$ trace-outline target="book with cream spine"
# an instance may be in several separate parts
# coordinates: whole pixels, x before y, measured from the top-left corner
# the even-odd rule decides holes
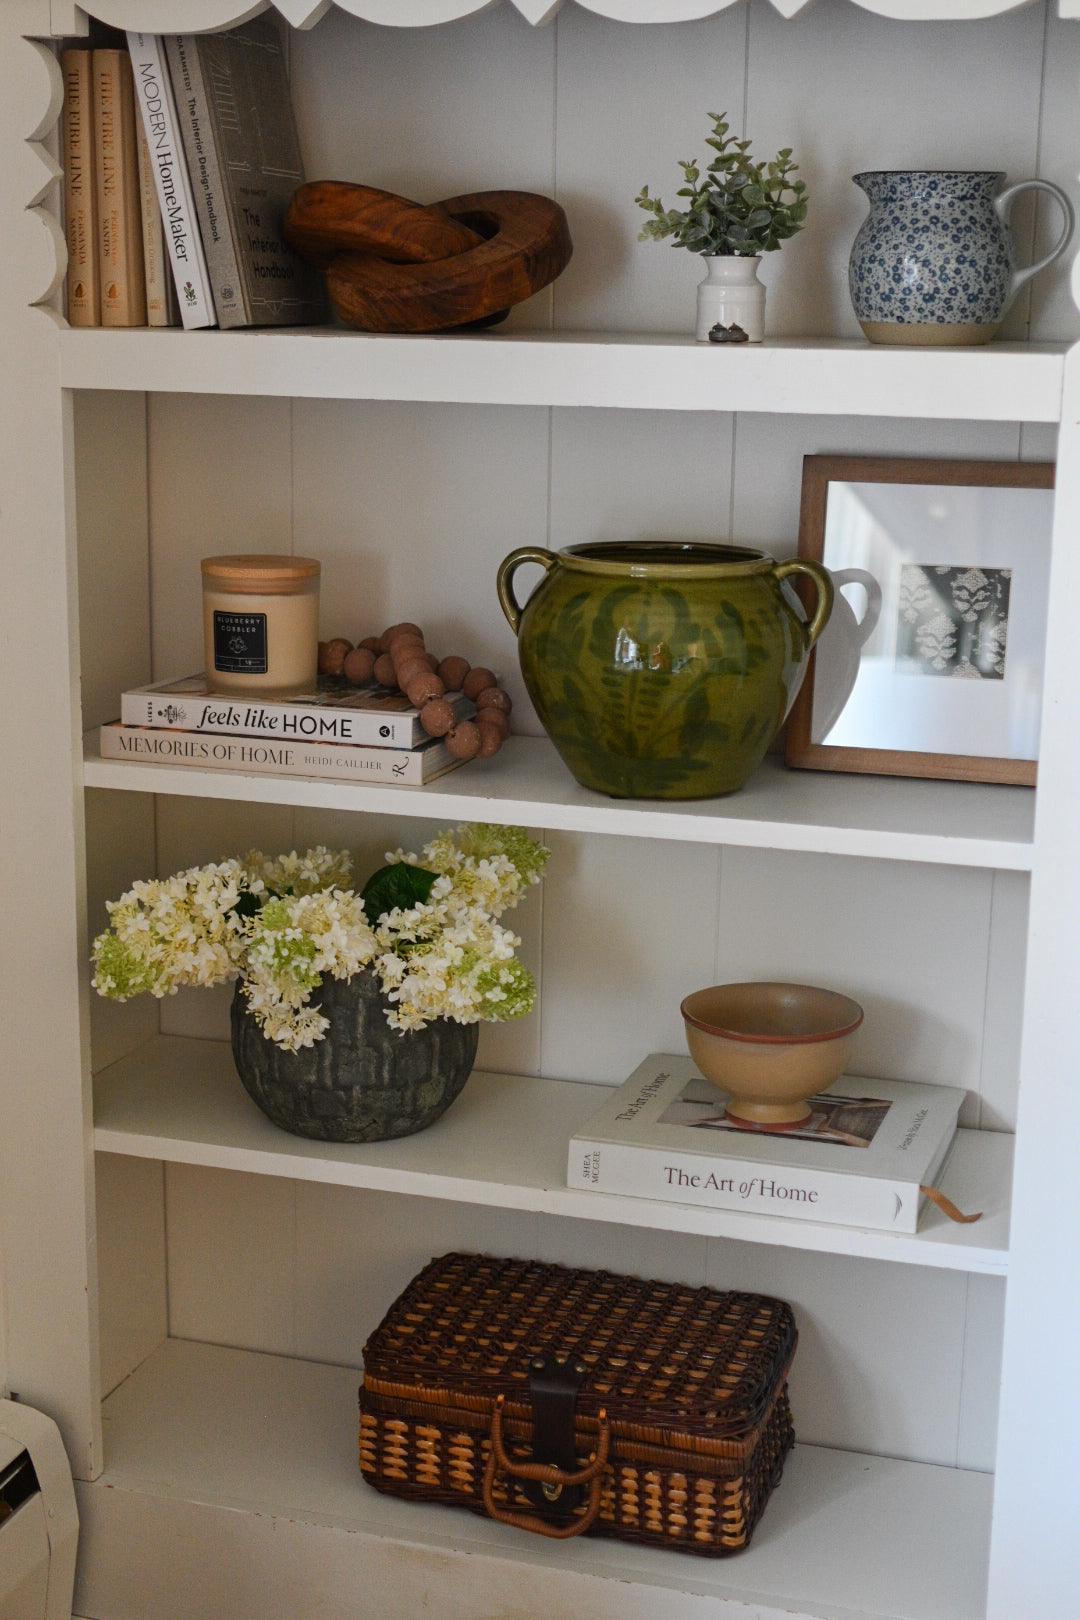
[[[165,240],[152,162],[143,122],[140,116],[136,121],[146,303],[148,325],[152,327],[166,327],[172,324],[169,293],[172,282],[171,271],[165,259]]]
[[[185,156],[178,132],[176,109],[160,36],[129,31],[127,37],[137,100],[147,140],[164,229],[167,252],[183,325],[187,330],[214,326],[215,312],[193,201]]]
[[[423,786],[464,762],[453,759],[444,741],[430,738],[422,747],[407,749],[321,742],[271,740],[245,736],[204,735],[187,731],[149,728],[112,722],[100,727],[100,752],[103,759],[130,760],[188,768],[229,770],[251,774],[284,775],[343,781],[375,782],[381,785]]]
[[[147,324],[134,100],[131,64],[125,51],[97,48],[93,53],[95,169],[99,259],[101,325],[107,327],[137,327]]]
[[[736,1129],[722,1125],[726,1096],[700,1076],[688,1057],[657,1054],[645,1060],[625,1084],[615,1090],[569,1143],[567,1183],[573,1188],[826,1223],[914,1233],[927,1186],[933,1186],[954,1141],[963,1089],[846,1077],[813,1103],[834,1101],[873,1123],[868,1140],[825,1129],[819,1138]]]
[[[94,126],[92,56],[88,49],[73,48],[62,51],[60,60],[64,86],[63,125],[63,147],[65,227],[68,255],[67,288],[67,320],[72,327],[97,327],[100,323],[97,223],[94,197],[96,188],[93,130]]]
[[[319,741],[411,750],[428,742],[419,720],[419,712],[402,693],[374,685],[358,688],[328,681],[314,691],[275,700],[216,694],[201,673],[181,680],[131,689],[122,694],[120,719],[124,724],[143,727],[172,727],[194,732],[293,741]],[[474,706],[458,692],[446,695],[458,718],[472,715]]]

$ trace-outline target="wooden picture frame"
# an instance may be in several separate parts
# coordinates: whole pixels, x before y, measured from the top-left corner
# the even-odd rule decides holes
[[[804,457],[798,555],[829,566],[826,542],[830,485],[839,484],[898,484],[932,486],[966,486],[1020,490],[1053,490],[1054,464],[974,460],[948,460],[826,455]],[[992,755],[923,751],[897,747],[849,746],[814,740],[815,696],[818,650],[812,652],[806,675],[788,722],[785,762],[794,768],[1031,786],[1036,784],[1037,760]],[[964,564],[977,568],[980,559],[970,556]],[[920,560],[928,565],[937,559],[929,556]],[[1050,539],[1046,536],[1048,568]]]

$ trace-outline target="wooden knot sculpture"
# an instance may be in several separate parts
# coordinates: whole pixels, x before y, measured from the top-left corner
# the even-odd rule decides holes
[[[551,199],[523,191],[492,191],[461,195],[427,207],[376,188],[340,182],[313,182],[300,187],[293,196],[284,222],[285,235],[293,250],[323,272],[336,314],[348,326],[374,332],[422,333],[494,323],[504,318],[510,308],[553,282],[571,258],[572,246],[564,210]]]

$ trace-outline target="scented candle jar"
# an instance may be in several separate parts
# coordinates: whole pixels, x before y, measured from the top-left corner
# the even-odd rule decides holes
[[[320,562],[299,556],[254,554],[211,557],[201,560],[205,657],[208,683],[217,691],[267,695],[314,690],[317,682]]]

